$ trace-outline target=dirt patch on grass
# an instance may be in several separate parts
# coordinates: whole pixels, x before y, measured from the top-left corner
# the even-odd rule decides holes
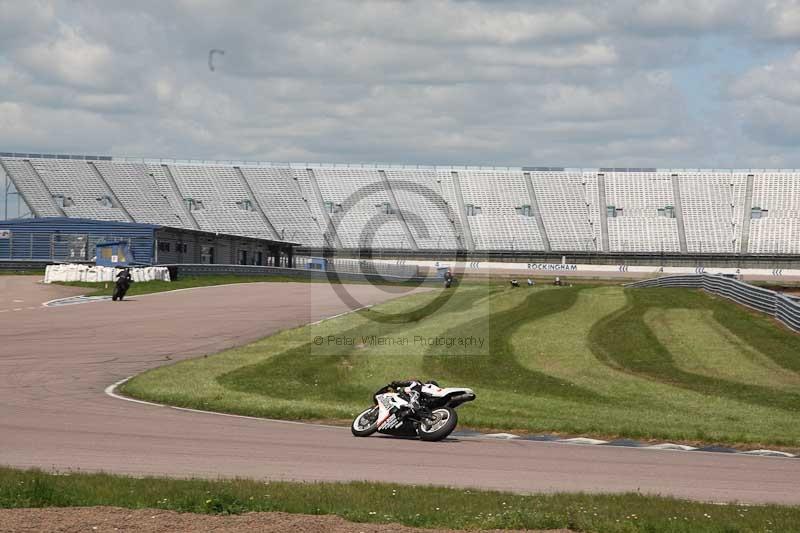
[[[420,532],[452,531],[412,528],[396,524],[374,524],[350,522],[340,517],[331,515],[307,515],[276,512],[270,513],[259,512],[225,516],[184,513],[154,509],[141,509],[135,510],[112,507],[87,507],[79,508],[0,509],[0,532],[35,532],[46,531],[63,533],[92,531],[103,532],[145,532],[149,533],[181,531],[248,532],[276,532],[296,531],[326,533],[353,532],[375,533],[388,531],[405,533]],[[570,533],[568,529],[550,530],[550,533]]]

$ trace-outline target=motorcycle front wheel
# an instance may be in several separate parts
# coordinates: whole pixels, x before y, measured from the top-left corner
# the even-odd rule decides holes
[[[455,410],[449,407],[434,409],[431,418],[420,422],[418,432],[421,440],[428,441],[439,441],[447,437],[456,427],[458,420],[457,414]]]
[[[354,436],[361,437],[365,437],[374,433],[378,428],[378,424],[379,406],[373,406],[360,413],[353,421],[351,425],[351,431]]]

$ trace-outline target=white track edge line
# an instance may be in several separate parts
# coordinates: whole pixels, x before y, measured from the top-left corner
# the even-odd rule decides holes
[[[370,304],[354,309],[332,316],[331,316],[306,325],[311,326],[318,325],[324,322],[338,318],[355,312],[373,307],[374,304]]]
[[[274,422],[286,424],[341,429],[345,426],[338,426],[297,421],[275,419],[211,411],[174,406],[154,402],[146,401],[124,396],[116,392],[117,388],[135,376],[129,376],[110,385],[104,389],[104,393],[113,398],[134,403],[176,410],[196,413],[222,416],[226,417],[261,421],[268,422]]]
[[[136,376],[129,376],[110,385],[104,389],[105,394],[117,399],[140,404],[202,414],[208,414],[236,418],[314,427],[333,428],[340,429],[344,427],[325,424],[318,424],[307,422],[285,420],[251,416],[181,407],[174,406],[130,398],[117,393],[115,389]],[[495,441],[522,441],[535,442],[510,433],[508,437],[500,438],[496,437],[497,433],[472,436],[463,436],[458,438],[473,439],[489,439]],[[138,296],[144,296],[208,288],[261,283],[265,282],[248,282],[242,283],[185,288],[146,294]],[[371,304],[354,309],[307,324],[305,326],[313,326],[365,309],[371,308],[375,304]],[[703,453],[718,453],[695,448],[691,450],[672,448],[661,448],[657,445],[630,447],[632,449],[639,449],[663,451],[699,451]],[[570,442],[571,439],[560,439],[552,442],[582,446],[590,446],[607,445],[608,441],[590,443],[586,442]],[[798,455],[780,456],[751,453],[746,452],[733,452],[733,455],[747,455],[753,457],[765,457],[781,459],[797,458]],[[754,450],[758,451],[773,451],[771,450]]]
[[[104,389],[105,394],[113,398],[134,403],[194,413],[221,416],[225,417],[293,425],[334,429],[343,429],[347,426],[337,426],[326,424],[319,424],[308,422],[275,419],[204,410],[174,406],[141,400],[120,395],[116,392],[116,388],[133,378],[135,376],[129,376],[110,385]],[[496,438],[489,435],[461,436],[456,438],[470,440],[489,440],[495,442],[538,442],[532,440],[524,439],[515,435],[516,438]],[[659,448],[651,446],[641,446],[637,447],[618,447],[627,449],[650,450],[665,452],[674,452],[685,453],[689,450]],[[753,457],[776,459],[795,459],[795,457],[749,454],[745,452],[735,452],[730,455],[745,455]],[[599,444],[579,443],[571,443],[562,441],[550,441],[556,444],[571,444],[575,446],[599,446]],[[694,449],[690,451],[720,455],[716,452]]]
[[[116,389],[120,386],[135,376],[128,376],[108,386],[104,389],[104,393],[113,398],[139,404],[173,409],[183,411],[205,414],[210,414],[229,417],[274,422],[288,424],[330,428],[340,428],[343,426],[336,426],[324,424],[317,424],[305,422],[284,420],[250,416],[180,407],[141,400],[124,396],[117,393]],[[307,325],[317,325],[330,320],[365,309],[370,308],[375,304],[370,304],[329,317]],[[183,290],[191,290],[218,286],[192,287],[173,291],[163,291],[166,292],[177,292]],[[220,286],[243,285],[248,283],[219,285]],[[163,294],[161,293],[150,293],[153,294]],[[255,283],[264,283],[262,282],[252,282]]]

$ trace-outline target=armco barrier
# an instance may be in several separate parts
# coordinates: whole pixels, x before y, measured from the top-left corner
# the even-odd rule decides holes
[[[717,275],[705,274],[683,275],[667,276],[639,281],[624,285],[631,288],[654,287],[670,287],[701,288],[708,292],[725,297],[745,306],[765,313],[777,319],[796,332],[800,332],[800,301],[777,292],[745,283],[738,280]]]
[[[778,294],[776,298],[776,312],[775,317],[793,330],[800,332],[800,302],[794,299]]]
[[[702,275],[690,274],[681,274],[679,275],[671,275],[634,282],[624,285],[627,287],[675,287],[702,288]]]

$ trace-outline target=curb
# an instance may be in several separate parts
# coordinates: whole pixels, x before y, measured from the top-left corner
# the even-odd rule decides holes
[[[767,457],[796,458],[800,456],[783,451],[763,449],[744,451],[717,445],[708,445],[701,447],[696,447],[668,442],[650,445],[629,439],[619,439],[608,441],[584,437],[568,438],[564,439],[553,435],[526,435],[522,436],[509,433],[490,433],[486,434],[470,431],[456,431],[451,435],[466,438],[505,440],[524,440],[542,442],[550,442],[577,445],[623,447],[658,450],[681,451],[693,451]]]
[[[763,449],[743,451],[711,445],[700,448],[685,445],[670,443],[663,443],[652,445],[648,445],[629,439],[621,439],[610,441],[581,437],[564,439],[553,435],[529,435],[521,436],[510,433],[482,433],[468,430],[453,432],[451,436],[474,440],[518,441],[549,442],[582,446],[601,446],[624,447],[656,450],[679,451],[695,451],[779,458],[795,458],[799,456],[785,452]],[[155,407],[171,409],[179,411],[277,423],[323,428],[346,429],[346,427],[297,421],[274,419],[179,407],[136,399],[120,395],[116,392],[117,388],[134,377],[130,376],[110,385],[103,390],[107,396],[120,400]]]

